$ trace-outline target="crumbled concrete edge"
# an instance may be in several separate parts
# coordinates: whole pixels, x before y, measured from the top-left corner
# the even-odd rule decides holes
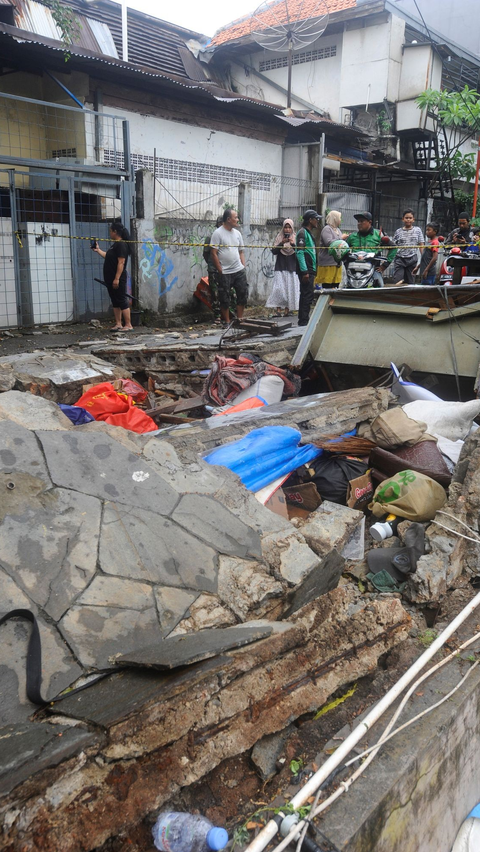
[[[160,808],[182,787],[195,782],[225,759],[251,748],[262,737],[280,730],[296,718],[321,706],[335,690],[375,669],[379,657],[407,636],[410,620],[397,597],[360,595],[354,586],[346,586],[326,594],[293,615],[290,628],[230,654],[227,663],[206,673],[187,685],[184,695],[178,686],[171,695],[140,705],[135,712],[107,728],[95,721],[95,716],[81,720],[103,736],[80,754],[54,767],[47,768],[16,788],[1,804],[0,814],[4,825],[3,847],[6,852],[62,849],[62,852],[88,852]]]

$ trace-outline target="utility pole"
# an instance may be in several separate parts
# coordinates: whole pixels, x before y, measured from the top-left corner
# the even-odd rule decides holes
[[[121,0],[122,18],[122,57],[123,61],[128,62],[128,34],[127,11],[127,0]]]
[[[477,210],[478,190],[479,184],[480,162],[480,137],[478,143],[477,158],[474,191],[473,206],[472,215],[475,219]]]

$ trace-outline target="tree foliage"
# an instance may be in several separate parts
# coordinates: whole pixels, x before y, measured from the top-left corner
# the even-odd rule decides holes
[[[73,10],[59,0],[43,0],[44,4],[51,10],[53,18],[61,34],[64,47],[65,62],[70,58],[69,47],[73,42],[79,31],[81,25]]]
[[[480,131],[480,94],[474,89],[470,89],[466,84],[461,91],[453,91],[428,89],[415,99],[420,109],[426,109],[431,112],[446,126],[456,128],[470,128],[474,131]]]

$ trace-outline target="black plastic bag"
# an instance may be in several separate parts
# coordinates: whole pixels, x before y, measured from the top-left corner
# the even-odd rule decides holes
[[[309,468],[313,468],[315,472],[311,479],[315,484],[321,498],[339,504],[346,505],[348,486],[350,481],[365,474],[368,468],[368,464],[355,457],[332,455],[325,453],[321,456],[308,464]]]

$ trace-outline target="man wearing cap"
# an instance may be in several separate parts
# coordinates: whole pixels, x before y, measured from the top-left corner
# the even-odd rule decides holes
[[[303,224],[296,236],[296,253],[297,273],[300,285],[300,295],[298,317],[298,326],[307,326],[309,319],[310,308],[313,301],[314,291],[314,281],[316,274],[316,252],[315,241],[312,232],[316,230],[321,217],[316,211],[309,209],[303,214]]]
[[[358,228],[357,232],[352,232],[346,239],[346,241],[353,251],[378,249],[382,247],[381,239],[382,235],[380,231],[373,228],[372,221],[372,216],[370,212],[363,212],[353,215],[358,224]],[[383,273],[387,267],[393,260],[396,254],[396,249],[390,249],[384,263],[379,267],[379,271]]]

